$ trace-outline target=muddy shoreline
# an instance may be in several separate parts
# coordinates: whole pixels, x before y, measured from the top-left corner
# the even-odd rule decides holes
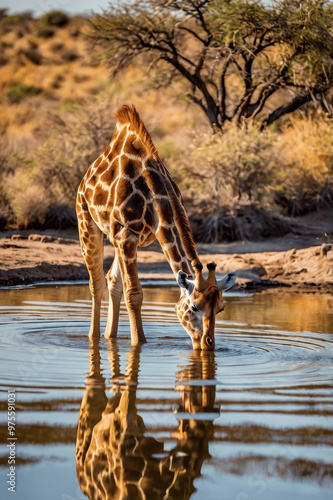
[[[204,266],[213,259],[217,264],[217,273],[221,274],[234,270],[240,270],[240,275],[237,281],[238,290],[259,291],[273,288],[279,291],[287,290],[298,292],[317,292],[328,293],[333,292],[333,244],[327,242],[327,237],[290,234],[283,238],[267,240],[260,242],[237,242],[229,244],[197,244],[198,252]],[[0,234],[0,287],[22,286],[40,283],[79,281],[88,281],[88,275],[81,252],[76,231],[58,232],[17,232],[13,231]],[[157,242],[149,247],[139,251],[138,264],[139,275],[144,284],[148,280],[173,281],[174,277],[162,251]],[[104,251],[104,267],[106,272],[110,268],[114,255],[114,248],[105,240]]]

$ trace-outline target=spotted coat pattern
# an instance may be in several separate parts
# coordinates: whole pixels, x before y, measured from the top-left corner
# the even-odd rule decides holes
[[[192,277],[194,272],[197,279],[203,279],[201,273],[202,267],[198,257],[180,192],[178,188],[160,159],[157,151],[134,106],[123,105],[115,114],[117,122],[111,143],[89,168],[79,187],[76,204],[81,246],[90,277],[90,287],[93,304],[90,338],[99,336],[101,299],[105,288],[105,279],[103,271],[103,237],[105,233],[115,248],[115,258],[106,280],[109,291],[109,306],[108,319],[105,334],[106,338],[116,337],[117,333],[120,303],[124,287],[125,298],[130,320],[132,345],[145,342],[141,318],[142,290],[137,271],[137,248],[149,245],[157,238],[175,275],[180,271]],[[193,336],[185,324],[181,321],[186,330]],[[203,294],[202,301],[206,300]]]
[[[165,447],[163,440],[157,440],[146,430],[144,422],[137,409],[137,393],[140,359],[140,345],[129,350],[126,373],[122,374],[120,358],[117,343],[113,343],[108,353],[111,374],[114,384],[111,398],[106,396],[106,385],[100,369],[100,355],[98,342],[91,343],[90,358],[90,372],[87,378],[78,421],[76,443],[76,467],[78,482],[82,491],[89,499],[156,500],[165,499],[184,500],[190,498],[195,490],[194,482],[200,476],[203,463],[209,456],[209,442],[212,438],[214,427],[210,415],[219,415],[219,405],[215,404],[215,378],[216,364],[213,352],[194,351],[189,360],[189,366],[176,374],[176,390],[180,392],[180,400],[175,411],[180,414],[178,429],[173,430],[172,436],[176,444],[173,448]],[[200,386],[188,384],[189,380],[202,380]],[[184,414],[193,416],[197,413],[201,415],[200,419],[192,418],[184,418]],[[206,412],[208,419],[201,418]]]

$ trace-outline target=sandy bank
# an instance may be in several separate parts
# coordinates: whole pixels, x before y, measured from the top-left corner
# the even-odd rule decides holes
[[[333,244],[327,243],[328,237],[307,234],[299,235],[290,234],[283,238],[256,242],[240,242],[229,244],[197,244],[198,250],[204,265],[213,259],[217,264],[217,272],[222,274],[230,270],[241,270],[237,285],[249,290],[261,290],[269,287],[288,288],[301,292],[318,291],[333,292]],[[31,284],[40,282],[88,280],[88,276],[81,252],[77,235],[75,231],[63,233],[50,232],[38,233],[8,233],[0,235],[0,287]],[[174,279],[170,268],[158,244],[155,243],[149,247],[139,251],[139,274],[142,279]],[[105,270],[109,270],[114,254],[114,248],[105,241]]]

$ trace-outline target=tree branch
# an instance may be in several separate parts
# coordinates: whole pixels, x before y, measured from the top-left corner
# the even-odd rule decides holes
[[[283,116],[292,112],[298,109],[303,105],[310,101],[313,95],[310,91],[309,93],[303,96],[298,96],[294,98],[291,102],[285,105],[281,106],[268,115],[268,116],[263,122],[261,128],[262,131],[268,126]]]

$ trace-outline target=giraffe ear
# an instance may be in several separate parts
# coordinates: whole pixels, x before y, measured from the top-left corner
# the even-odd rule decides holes
[[[186,289],[189,294],[193,294],[192,293],[194,290],[194,284],[190,281],[187,278],[187,274],[182,271],[178,271],[177,280],[178,284],[180,287],[181,288]]]
[[[219,290],[222,291],[228,290],[235,282],[240,272],[241,271],[237,271],[235,272],[231,272],[222,277],[222,279],[217,281],[217,285]]]

